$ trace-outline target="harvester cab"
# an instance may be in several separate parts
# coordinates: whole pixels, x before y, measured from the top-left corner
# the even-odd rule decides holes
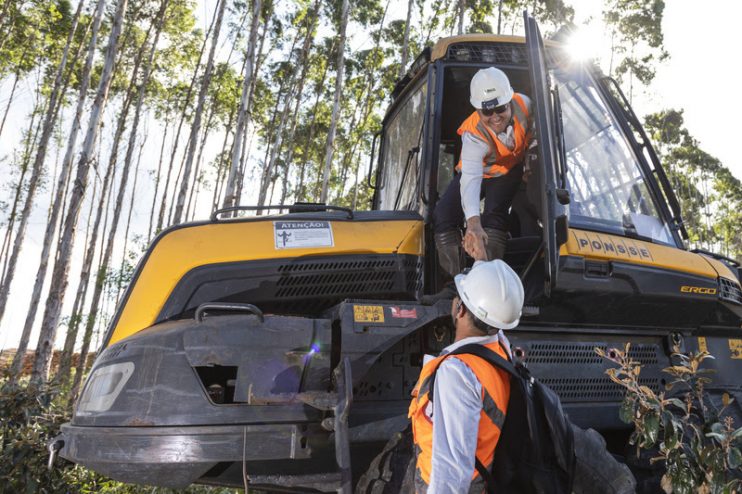
[[[394,89],[367,180],[375,189],[370,212],[321,205],[239,208],[273,210],[277,214],[232,218],[232,210],[215,212],[209,221],[174,226],[157,237],[145,254],[115,314],[70,423],[64,425],[54,447],[64,457],[121,481],[172,487],[198,483],[303,492],[348,491],[383,443],[406,426],[410,393],[421,370],[423,354],[436,353],[452,341],[449,301],[421,302],[445,284],[432,243],[431,216],[437,199],[453,176],[462,146],[455,130],[472,109],[467,100],[469,80],[479,68],[495,66],[506,72],[515,90],[533,99],[538,146],[527,157],[532,172],[515,199],[505,260],[519,272],[526,286],[527,304],[520,326],[509,333],[515,355],[560,396],[572,421],[605,433],[613,450],[620,455],[630,432],[617,416],[623,393],[604,373],[610,364],[597,356],[594,349],[621,348],[630,341],[632,357],[643,365],[641,382],[657,392],[663,387],[662,369],[670,365],[672,350],[710,350],[717,373],[710,389],[717,400],[726,392],[742,401],[742,300],[738,263],[712,254],[687,251],[678,202],[644,131],[617,85],[591,64],[572,64],[556,43],[544,46],[535,21],[526,15],[526,38],[470,34],[443,39],[420,55]]]

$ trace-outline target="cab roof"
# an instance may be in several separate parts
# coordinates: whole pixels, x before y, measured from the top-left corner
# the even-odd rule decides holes
[[[478,34],[466,34],[441,38],[432,46],[430,60],[434,61],[445,57],[449,48],[452,44],[463,43],[476,43],[480,42],[493,43],[514,43],[525,44],[525,37],[521,36],[496,35],[490,34],[476,33]]]

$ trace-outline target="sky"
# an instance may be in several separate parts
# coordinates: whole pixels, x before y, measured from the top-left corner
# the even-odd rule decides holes
[[[666,0],[663,21],[664,45],[671,57],[658,67],[655,79],[645,94],[636,95],[633,104],[635,112],[640,117],[659,110],[672,108],[684,110],[685,124],[691,135],[699,141],[702,149],[719,159],[738,179],[742,180],[742,159],[736,145],[735,131],[741,127],[738,121],[742,113],[742,100],[736,93],[740,85],[741,68],[735,51],[740,45],[738,20],[742,14],[742,2],[731,0],[706,0],[701,4],[684,0]],[[589,17],[600,18],[601,2],[593,0],[570,1],[575,7],[578,24]]]
[[[742,163],[736,145],[737,116],[742,114],[742,100],[736,94],[740,72],[734,51],[740,44],[736,31],[738,19],[742,18],[742,2],[727,0],[706,0],[702,6],[681,0],[666,0],[663,24],[665,47],[671,57],[658,67],[656,77],[650,88],[635,95],[633,103],[635,111],[640,117],[662,109],[683,109],[686,126],[704,150],[719,159],[742,181]],[[50,201],[48,189],[38,197],[37,213],[32,216],[18,272],[13,283],[10,302],[0,328],[0,350],[15,346],[21,331],[38,262],[45,224],[45,213]],[[18,89],[20,96],[11,111],[6,129],[0,139],[0,158],[12,152],[14,142],[18,142],[30,103],[28,95],[33,93],[32,85],[28,84]],[[589,25],[599,38],[594,41],[597,56],[606,55],[608,44],[600,23],[602,2],[594,0],[566,0],[575,7],[577,25],[593,19]],[[148,129],[150,135],[145,152],[145,157],[157,156],[162,128],[154,126]],[[90,202],[85,202],[78,228],[82,234],[92,220]],[[146,197],[152,181],[146,170],[141,170],[138,194]],[[404,18],[407,1],[396,0],[390,7],[390,17]],[[212,0],[199,0],[200,22],[204,25],[213,7]],[[81,263],[83,241],[79,240],[70,273],[76,273]],[[215,154],[220,146],[220,138],[210,138],[204,154],[208,156]],[[351,34],[350,43],[355,48],[368,41],[368,36]],[[0,85],[0,108],[4,108],[11,85]],[[9,183],[6,162],[0,164],[0,186]],[[201,218],[209,215],[207,199],[196,217]],[[134,217],[134,224],[147,224],[148,218]],[[69,313],[71,295],[67,296],[65,313]],[[9,194],[6,186],[0,192],[3,199]],[[30,340],[34,346],[37,336],[35,331]],[[116,248],[122,251],[124,243],[119,241]],[[246,198],[244,203],[255,203],[254,199]],[[413,23],[419,24],[419,19],[413,18]],[[74,284],[76,279],[73,274],[70,278]],[[108,153],[105,144],[102,153]],[[119,252],[114,259],[121,259]]]

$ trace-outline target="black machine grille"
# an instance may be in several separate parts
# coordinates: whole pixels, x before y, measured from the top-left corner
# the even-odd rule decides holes
[[[596,346],[610,356],[612,349],[623,347],[620,343],[591,342],[541,341],[514,347],[523,349],[522,359],[535,377],[555,391],[564,402],[613,402],[622,401],[624,394],[623,388],[610,380],[604,371],[616,365],[600,357],[595,351]],[[643,370],[640,382],[659,394],[662,385],[661,376],[662,349],[657,343],[639,343],[633,342],[629,351],[630,358],[640,364]]]
[[[591,344],[571,343],[558,343],[536,343],[531,345],[526,357],[526,363],[533,364],[602,365],[605,361],[595,353],[595,345]],[[656,365],[658,361],[657,353],[658,349],[656,345],[635,344],[630,347],[629,355],[632,359],[638,361],[642,365]],[[609,353],[610,349],[603,345],[598,345],[604,352]]]
[[[720,299],[740,305],[742,305],[742,290],[740,290],[740,286],[731,280],[719,277],[719,295]]]
[[[318,296],[345,293],[355,293],[367,291],[385,291],[393,289],[395,278],[395,273],[393,269],[396,264],[395,259],[386,259],[371,261],[316,262],[280,266],[278,271],[284,275],[277,282],[276,296],[281,298],[286,297]]]
[[[548,386],[558,394],[563,401],[570,402],[615,401],[623,400],[624,394],[624,388],[613,382],[606,376],[602,377],[590,378],[569,377],[543,378],[538,379]],[[659,378],[638,379],[639,380],[641,385],[647,386],[658,395],[661,390],[661,382]]]
[[[528,60],[526,45],[522,43],[466,42],[461,43],[453,43],[448,47],[446,55],[446,60],[455,61],[489,63],[497,65],[526,65]],[[550,66],[557,64],[557,53],[553,50],[547,50],[547,62]]]
[[[423,283],[423,260],[416,256],[389,254],[364,254],[340,256],[258,261],[199,267],[188,273],[177,285],[159,316],[158,321],[191,316],[196,307],[205,302],[225,302],[248,303],[256,305],[263,311],[284,314],[315,314],[348,298],[406,299],[411,300],[421,295]]]

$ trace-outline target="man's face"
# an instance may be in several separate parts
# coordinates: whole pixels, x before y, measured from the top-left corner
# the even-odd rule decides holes
[[[505,107],[505,111],[500,113],[496,111],[492,112],[492,114],[488,116],[483,113],[482,110],[477,110],[482,121],[491,129],[496,133],[500,133],[505,131],[510,121],[512,114],[511,104],[509,102]]]

